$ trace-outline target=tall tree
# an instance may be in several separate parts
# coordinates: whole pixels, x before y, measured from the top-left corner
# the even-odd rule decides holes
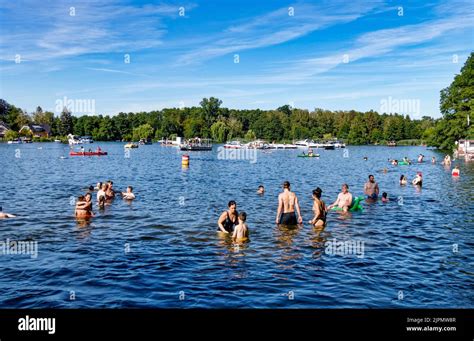
[[[73,132],[73,121],[71,112],[66,108],[68,107],[64,107],[61,113],[60,118],[61,122],[60,129],[60,134],[64,136],[65,136]]]

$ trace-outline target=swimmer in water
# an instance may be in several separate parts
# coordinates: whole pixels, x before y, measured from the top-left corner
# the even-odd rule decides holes
[[[365,184],[364,187],[364,192],[367,196],[367,198],[372,200],[376,200],[379,194],[379,187],[377,183],[376,183],[373,175],[369,175],[368,180]]]
[[[100,202],[100,198],[102,197],[106,198],[106,194],[107,188],[108,187],[107,183],[99,183],[101,184],[101,188],[98,190],[97,195],[97,202]]]
[[[249,232],[248,227],[245,222],[246,222],[246,218],[247,216],[245,212],[240,212],[238,216],[238,224],[235,228],[233,233],[232,238],[234,242],[240,242],[247,241],[249,236]]]
[[[433,156],[431,159],[431,163],[434,164],[436,164],[436,158]]]
[[[238,213],[236,208],[237,204],[234,200],[230,200],[228,204],[229,209],[223,212],[219,218],[218,223],[218,232],[228,233],[232,233],[234,228],[234,225],[238,224]]]
[[[87,193],[87,194],[83,196],[79,196],[78,199],[77,204],[76,202],[75,216],[79,218],[91,217],[93,216],[92,207],[92,201],[91,199],[92,197],[90,193]]]
[[[308,222],[312,225],[316,227],[324,227],[326,224],[326,207],[325,203],[321,198],[322,191],[318,186],[317,188],[313,190],[312,195],[314,201],[313,206],[314,218]]]
[[[384,203],[389,202],[388,194],[385,192],[383,192],[382,195],[381,201]]]
[[[420,186],[421,188],[422,184],[422,173],[420,172],[419,171],[414,179],[413,178],[412,184],[416,186]]]
[[[423,162],[424,156],[423,154],[419,154],[418,158],[418,162],[421,163]]]
[[[300,210],[298,199],[295,193],[291,192],[290,188],[290,184],[287,180],[283,184],[283,192],[279,194],[278,201],[278,206],[276,220],[276,224],[288,225],[288,226],[292,225],[303,224],[303,219]],[[298,219],[296,218],[295,209],[298,215]]]
[[[107,189],[105,192],[106,198],[107,200],[114,199],[115,197],[115,191],[113,189],[113,181],[110,181],[110,180],[106,183],[108,184]]]
[[[16,217],[15,215],[7,213],[2,212],[2,207],[0,207],[0,219],[8,218],[12,218]]]
[[[263,185],[259,185],[257,192],[257,194],[261,194],[261,195],[265,193],[265,189]]]
[[[335,202],[328,207],[327,210],[329,210],[336,206],[342,209],[343,212],[348,212],[350,207],[351,207],[353,199],[352,195],[349,191],[349,187],[347,184],[343,184],[342,187],[342,191],[338,196]]]
[[[133,188],[132,186],[128,186],[126,192],[122,192],[122,195],[123,199],[127,200],[131,200],[135,199],[135,196],[133,192]]]
[[[402,185],[403,186],[407,184],[407,177],[406,179],[405,175],[401,175],[400,178],[399,182],[401,186]]]
[[[452,176],[460,176],[460,170],[458,166],[457,165],[453,168],[452,172]]]

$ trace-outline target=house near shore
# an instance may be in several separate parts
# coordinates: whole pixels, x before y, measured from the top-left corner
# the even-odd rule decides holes
[[[3,139],[4,138],[7,131],[11,129],[10,128],[6,123],[0,121],[0,139]]]
[[[466,139],[467,140],[460,140],[456,142],[457,147],[455,151],[455,157],[460,158],[464,157],[466,161],[470,161],[474,160],[474,140],[470,140]]]
[[[29,125],[25,125],[20,129],[20,133],[30,132],[28,133],[30,133],[32,137],[49,137],[51,133],[51,128],[49,125],[45,124],[27,124]]]

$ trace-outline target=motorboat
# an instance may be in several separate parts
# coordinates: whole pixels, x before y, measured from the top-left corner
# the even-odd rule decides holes
[[[191,139],[185,140],[185,142],[180,145],[180,150],[185,151],[212,151],[212,144],[210,139],[205,139],[196,137]]]
[[[224,144],[224,148],[227,149],[241,149],[245,146],[239,141],[231,141]]]
[[[130,149],[133,148],[138,148],[139,146],[138,144],[134,143],[126,143],[128,144],[124,145],[124,148]]]
[[[69,145],[77,145],[82,144],[81,138],[77,136],[72,134],[68,134],[67,136]]]

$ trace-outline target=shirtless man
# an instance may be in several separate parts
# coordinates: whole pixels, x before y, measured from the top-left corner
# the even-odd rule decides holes
[[[293,225],[302,224],[303,220],[300,210],[300,208],[297,196],[290,190],[290,184],[287,180],[283,184],[283,192],[279,194],[279,200],[277,213],[276,220],[276,224]],[[298,215],[298,220],[296,219],[295,208]]]
[[[342,192],[338,195],[337,199],[332,205],[328,206],[327,210],[329,210],[335,206],[337,206],[342,209],[343,212],[348,212],[348,211],[352,204],[352,194],[348,192],[349,188],[347,184],[343,184],[342,187]]]
[[[376,200],[379,194],[379,187],[377,183],[376,183],[373,175],[369,175],[368,179],[370,179],[365,183],[364,188],[364,192],[367,196],[368,199]]]

